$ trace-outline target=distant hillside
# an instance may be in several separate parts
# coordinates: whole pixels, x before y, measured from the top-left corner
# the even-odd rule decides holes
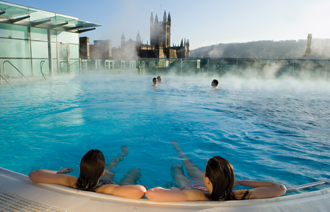
[[[306,48],[307,44],[307,40],[287,40],[283,41],[259,41],[243,43],[237,43],[221,44],[203,47],[190,51],[190,57],[194,58],[195,57],[217,58],[221,57],[226,58],[255,58],[253,57],[262,58],[302,58],[305,53]],[[312,39],[312,47],[311,45],[312,53],[311,58],[330,58],[330,39]]]

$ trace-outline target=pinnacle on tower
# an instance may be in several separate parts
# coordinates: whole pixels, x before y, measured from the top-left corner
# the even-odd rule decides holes
[[[171,19],[170,12],[169,10],[167,21],[168,20],[169,23],[171,23]]]
[[[158,23],[158,18],[157,13],[155,17],[155,22]]]
[[[125,44],[125,39],[124,32],[122,33],[121,42],[121,46],[122,48]]]
[[[165,8],[163,17],[163,21],[165,24],[167,19],[166,14],[166,10]]]
[[[151,11],[150,23],[151,22],[155,21],[154,20],[153,15],[153,11]]]
[[[141,42],[141,38],[139,32],[139,30],[136,38],[137,43],[138,42]]]

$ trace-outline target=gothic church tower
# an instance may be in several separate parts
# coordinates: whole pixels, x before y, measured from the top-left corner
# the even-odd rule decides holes
[[[167,18],[166,11],[164,11],[163,20],[163,22],[158,22],[158,17],[156,13],[155,20],[154,20],[153,16],[153,12],[151,12],[150,23],[150,45],[156,45],[156,43],[161,43],[163,47],[167,48],[170,47],[171,37],[171,18],[170,13],[169,13]]]

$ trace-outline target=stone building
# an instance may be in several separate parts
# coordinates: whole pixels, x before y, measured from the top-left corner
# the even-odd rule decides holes
[[[126,40],[124,33],[122,34],[121,39],[121,44],[119,48],[113,48],[110,40],[100,40],[94,41],[94,44],[89,44],[89,37],[80,37],[80,59],[123,59],[127,60],[143,58],[190,58],[189,41],[190,40],[182,39],[180,45],[176,46],[170,46],[171,38],[171,17],[170,12],[167,17],[166,11],[164,11],[163,20],[162,22],[158,21],[158,16],[153,17],[153,12],[151,12],[150,23],[150,44],[143,44],[140,34],[138,33],[135,40],[130,39]]]
[[[171,17],[170,12],[167,17],[166,11],[164,11],[163,20],[162,22],[158,21],[157,13],[154,19],[153,12],[151,12],[150,23],[150,44],[143,44],[139,32],[138,33],[135,41],[130,38],[127,42],[123,33],[121,40],[121,44],[120,48],[113,48],[113,57],[116,58],[190,58],[189,41],[190,40],[182,39],[179,46],[170,46],[171,40]]]
[[[312,34],[308,34],[307,41],[307,45],[306,50],[304,56],[304,57],[308,57],[311,56],[312,51],[311,50],[312,38]]]

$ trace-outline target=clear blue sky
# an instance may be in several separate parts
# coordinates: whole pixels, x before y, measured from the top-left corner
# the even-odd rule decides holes
[[[164,9],[171,12],[172,22],[171,39],[171,43],[179,44],[182,37],[190,40],[191,49],[219,43],[242,42],[265,40],[289,40],[306,39],[308,33],[312,33],[314,38],[330,38],[330,0],[233,0],[229,1],[217,0],[206,0],[200,1],[184,0],[75,0],[6,0],[8,2],[59,13],[77,17],[82,20],[104,25],[93,31],[84,33],[81,35],[90,37],[90,41],[101,39],[110,39],[114,47],[120,46],[120,38],[123,31],[127,40],[130,37],[135,40],[138,30],[145,44],[149,38],[150,29],[149,22],[151,10],[158,14],[158,17],[162,20]]]

